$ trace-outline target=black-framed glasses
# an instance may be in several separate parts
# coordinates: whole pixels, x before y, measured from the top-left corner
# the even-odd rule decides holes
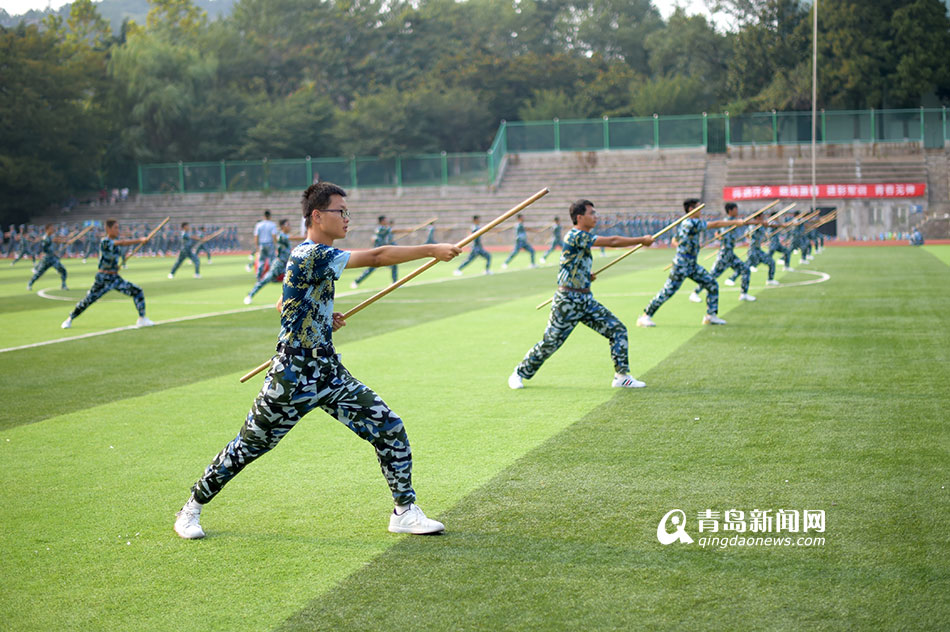
[[[324,210],[317,209],[321,212],[340,213],[343,219],[349,219],[350,217],[349,211],[346,209],[322,209]]]

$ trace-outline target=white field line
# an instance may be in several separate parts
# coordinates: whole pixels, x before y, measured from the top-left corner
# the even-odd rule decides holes
[[[13,347],[0,349],[0,353],[22,350],[78,340],[130,330],[138,328],[132,325],[74,336]],[[273,305],[265,305],[193,315],[156,322],[155,325],[162,325],[247,312],[274,309]],[[778,286],[766,286],[762,289],[770,290],[821,283],[831,279],[827,273],[799,268],[795,271],[813,275],[818,279],[789,283],[783,283]],[[465,277],[451,277],[414,283],[413,286],[429,285],[447,282],[461,281],[484,276],[478,274]],[[618,294],[600,294],[600,296],[612,297],[653,296],[655,293],[633,293],[627,292]],[[46,288],[37,292],[39,296],[51,300],[59,300],[74,301],[74,299],[48,295],[47,291],[56,288]],[[381,288],[372,290],[358,290],[338,293],[336,297],[345,297],[379,291]],[[388,302],[399,303],[411,303],[436,302],[431,300],[411,299],[389,299]],[[493,297],[482,297],[479,301],[489,302],[499,300]],[[498,273],[502,274],[520,271],[521,270],[511,270]],[[737,286],[734,291],[739,291]]]

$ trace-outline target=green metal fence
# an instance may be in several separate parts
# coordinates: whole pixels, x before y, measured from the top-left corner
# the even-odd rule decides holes
[[[505,156],[511,153],[704,147],[711,153],[722,153],[728,146],[806,144],[811,142],[812,112],[771,112],[740,114],[711,114],[541,121],[502,121],[488,152],[407,155],[393,158],[368,157],[174,163],[139,165],[139,192],[148,194],[280,190],[301,190],[318,179],[335,182],[347,188],[474,185],[495,184],[502,175]],[[920,143],[925,147],[944,148],[950,139],[946,108],[920,108],[910,109],[845,111],[820,111],[816,123],[816,140],[820,143]]]

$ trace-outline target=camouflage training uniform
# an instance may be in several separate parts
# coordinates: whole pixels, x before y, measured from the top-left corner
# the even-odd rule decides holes
[[[784,265],[786,268],[790,267],[790,261],[792,250],[791,248],[782,244],[779,231],[782,229],[776,228],[770,234],[769,250],[767,254],[768,258],[772,258],[775,252],[781,252],[783,256]]]
[[[697,256],[700,249],[699,239],[707,227],[707,222],[701,219],[691,218],[683,221],[677,229],[676,236],[678,244],[669,277],[664,286],[651,301],[644,312],[651,318],[661,306],[676,293],[686,278],[692,279],[707,291],[707,314],[716,315],[718,311],[718,283],[697,261]]]
[[[279,282],[284,274],[288,259],[290,255],[291,245],[289,237],[281,230],[276,237],[277,251],[276,255],[271,261],[269,265],[269,273],[258,281],[247,296],[252,297],[265,285],[272,282]]]
[[[378,247],[386,245],[394,244],[393,234],[390,226],[381,225],[377,225],[374,234],[374,247]],[[362,274],[360,274],[354,282],[359,284],[377,269],[369,266]],[[389,266],[391,270],[392,280],[395,283],[398,279],[398,266]]]
[[[564,249],[564,243],[562,239],[562,229],[560,224],[555,224],[553,228],[552,244],[547,252],[541,257],[544,259],[551,255],[556,248]]]
[[[41,251],[44,256],[40,263],[36,266],[35,271],[28,285],[32,286],[48,268],[52,267],[61,275],[62,289],[66,289],[67,272],[60,262],[60,260],[55,251],[55,244],[50,235],[44,234],[40,246]]]
[[[741,260],[734,252],[738,229],[729,230],[729,232],[725,232],[720,239],[720,246],[714,266],[709,273],[713,279],[717,279],[726,269],[731,268],[734,270],[736,276],[741,276],[741,291],[747,294],[750,281],[750,274],[749,265]],[[698,294],[701,288],[696,288],[695,292]]]
[[[466,260],[460,264],[457,271],[461,271],[467,266],[477,257],[483,257],[486,261],[486,272],[490,271],[491,258],[490,254],[485,250],[481,243],[481,237],[477,237],[471,244],[471,250]],[[471,231],[471,233],[477,232],[480,228],[478,224],[473,224]]]
[[[292,251],[283,286],[283,304],[278,349],[262,387],[249,412],[241,431],[215,458],[192,488],[195,501],[206,504],[236,475],[251,462],[273,448],[305,414],[318,407],[331,415],[374,446],[381,468],[397,505],[407,505],[416,499],[411,483],[411,450],[402,421],[375,393],[352,376],[341,363],[332,345],[332,322],[334,287],[349,259],[351,253],[307,240]]]
[[[436,244],[435,237],[435,226],[431,224],[428,228],[426,240],[425,239],[424,244]]]
[[[746,264],[749,268],[763,264],[768,265],[768,280],[773,280],[775,271],[775,263],[770,254],[766,254],[761,248],[765,235],[765,227],[759,226],[752,229],[749,234],[749,249]],[[730,278],[734,281],[740,274],[736,270]]]
[[[195,267],[195,275],[200,274],[200,259],[192,250],[192,245],[194,240],[191,234],[187,231],[182,231],[180,239],[180,251],[177,259],[171,270],[170,274],[174,275],[177,270],[186,258],[191,259]]]
[[[798,224],[793,227],[792,231],[791,245],[790,250],[798,249],[802,259],[807,259],[810,249],[810,245],[807,237],[805,233],[803,224]]]
[[[557,278],[558,289],[554,296],[547,326],[542,339],[526,355],[516,369],[517,374],[526,380],[534,376],[541,366],[566,340],[578,323],[582,323],[598,333],[609,339],[611,356],[616,373],[625,374],[629,372],[627,328],[604,306],[594,299],[590,290],[592,257],[590,248],[597,237],[591,233],[574,228],[568,233],[560,260],[560,266]]]
[[[132,297],[139,316],[145,317],[145,303],[144,292],[140,287],[121,278],[117,273],[122,255],[121,249],[107,236],[100,241],[100,253],[97,273],[92,286],[85,297],[78,302],[70,314],[70,319],[75,319],[87,308],[110,290],[115,290]]]
[[[530,255],[531,265],[534,265],[535,255],[534,249],[530,245],[528,242],[527,233],[523,223],[517,223],[515,227],[515,245],[513,250],[503,263],[506,265],[516,256],[519,251],[523,249],[527,251]]]

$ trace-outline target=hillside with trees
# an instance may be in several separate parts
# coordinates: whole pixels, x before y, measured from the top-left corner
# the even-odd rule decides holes
[[[678,10],[665,21],[649,0],[416,0],[237,0],[228,14],[215,20],[204,6],[221,7],[221,1],[148,0],[144,18],[123,18],[118,26],[103,15],[106,3],[77,0],[60,14],[46,15],[41,22],[0,28],[0,221],[17,220],[32,210],[97,188],[133,184],[136,163],[417,153],[486,150],[501,119],[522,120],[693,113],[809,109],[811,96],[811,5],[793,0],[724,0],[715,4],[729,15],[735,29],[724,33],[704,18]],[[823,0],[819,23],[819,107],[831,109],[914,107],[950,102],[950,19],[941,0],[882,0],[871,3]],[[142,2],[122,0],[126,9]]]

